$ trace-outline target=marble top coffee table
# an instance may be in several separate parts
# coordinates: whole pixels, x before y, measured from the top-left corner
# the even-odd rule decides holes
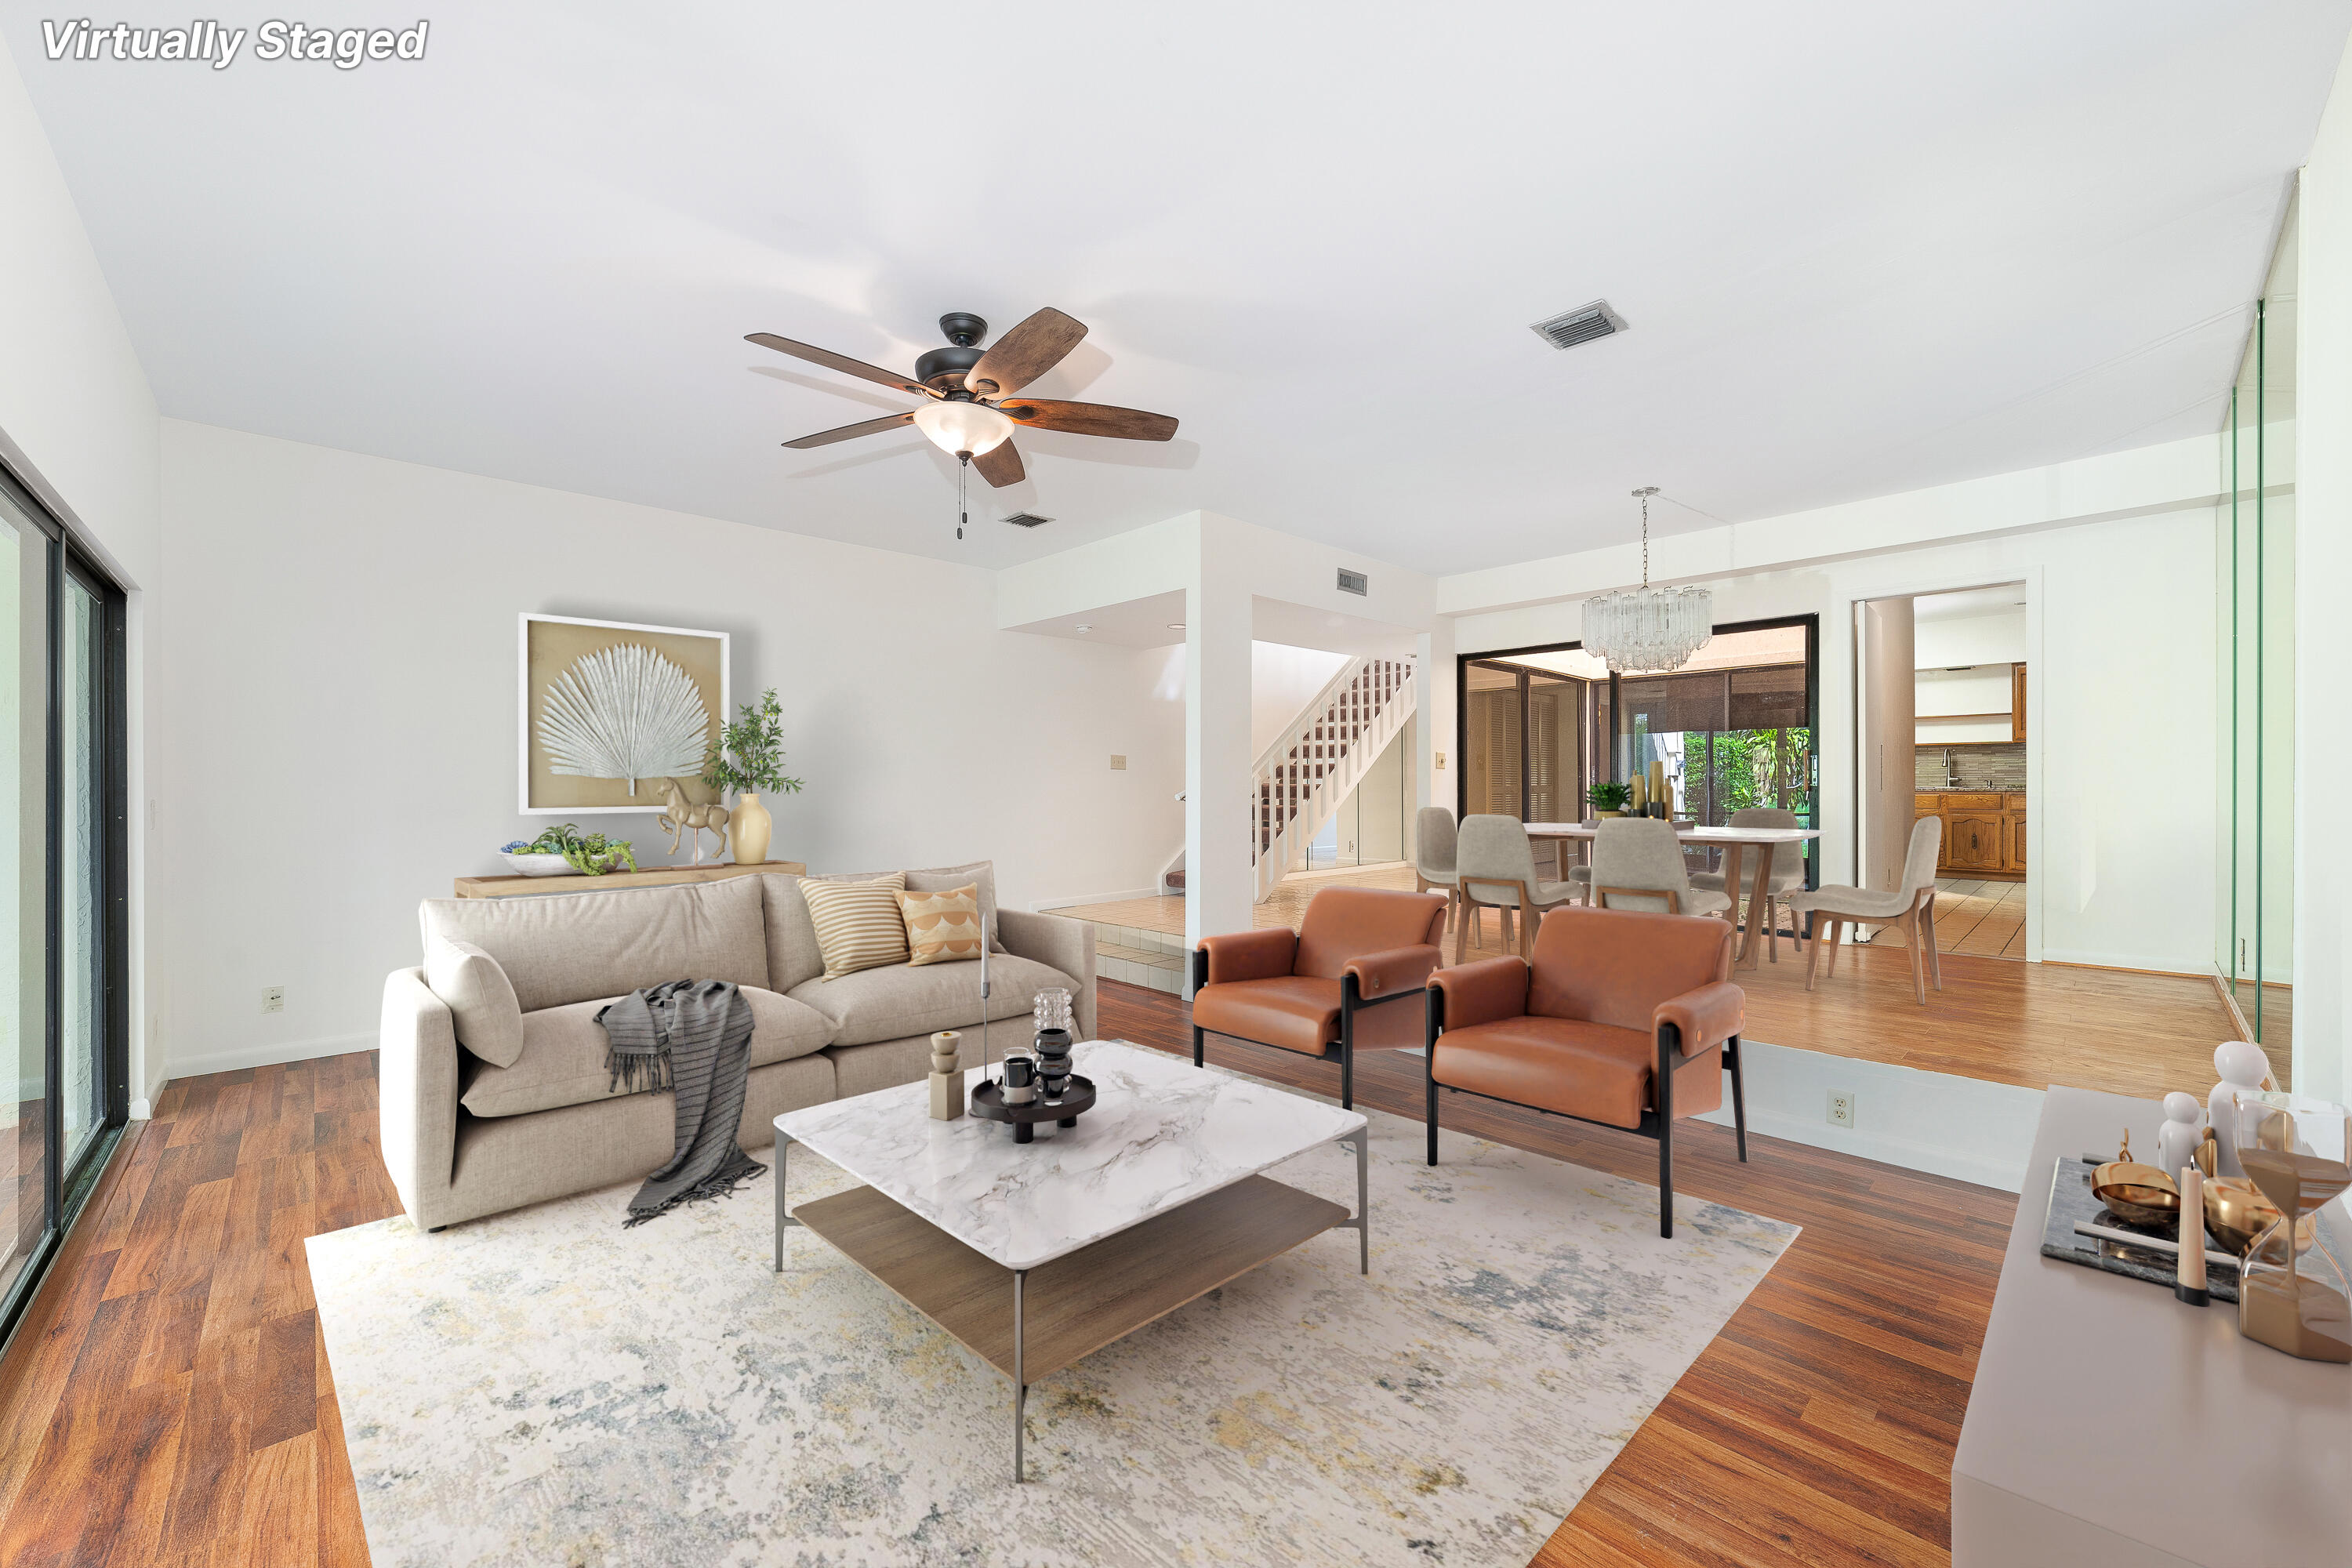
[[[1086,1042],[1074,1048],[1075,1069],[1096,1083],[1097,1100],[1071,1128],[1041,1127],[1036,1142],[1016,1144],[1012,1126],[978,1119],[930,1120],[927,1083],[917,1082],[777,1116],[775,1268],[782,1270],[787,1226],[811,1228],[1012,1380],[1014,1397],[1014,1479],[1022,1479],[1025,1387],[1329,1228],[1358,1229],[1360,1271],[1369,1273],[1367,1119],[1361,1114],[1119,1042]],[[1269,1168],[1333,1141],[1354,1143],[1358,1180],[1357,1213],[1259,1174]],[[787,1209],[786,1171],[789,1145],[800,1142],[868,1184]]]

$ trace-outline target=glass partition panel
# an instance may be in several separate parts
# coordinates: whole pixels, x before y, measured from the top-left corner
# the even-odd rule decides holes
[[[1532,669],[1528,674],[1526,732],[1528,763],[1525,820],[1536,822],[1576,822],[1585,816],[1583,738],[1587,682]]]
[[[104,605],[100,595],[75,574],[64,579],[60,647],[61,732],[59,752],[61,836],[58,943],[61,1100],[64,1170],[72,1170],[105,1125],[104,817],[106,774],[103,737],[106,632]]]
[[[2298,307],[2295,269],[2296,210],[2291,203],[2273,263],[2257,303],[2219,447],[2227,509],[2219,530],[2222,615],[2220,619],[2225,765],[2221,781],[2225,863],[2216,924],[2221,938],[2216,960],[2252,1037],[2263,1044],[2284,1079],[2292,1037],[2294,695],[2295,352]]]

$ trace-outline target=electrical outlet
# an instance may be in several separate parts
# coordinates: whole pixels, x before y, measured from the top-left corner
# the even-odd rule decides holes
[[[1827,1118],[1831,1124],[1852,1129],[1856,1123],[1855,1095],[1851,1091],[1833,1090],[1829,1092]]]
[[[274,985],[265,988],[262,994],[261,1011],[265,1014],[283,1013],[285,1006],[285,986]]]
[[[1128,758],[1122,754],[1110,754],[1110,771],[1126,771],[1128,766]]]

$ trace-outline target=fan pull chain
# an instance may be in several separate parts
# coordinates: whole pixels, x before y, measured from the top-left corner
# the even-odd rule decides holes
[[[963,540],[965,528],[968,522],[968,504],[966,499],[967,478],[971,458],[971,453],[959,453],[959,503],[960,514],[956,538],[960,541]]]

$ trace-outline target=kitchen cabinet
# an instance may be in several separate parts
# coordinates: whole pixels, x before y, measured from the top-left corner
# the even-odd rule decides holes
[[[1939,875],[1998,880],[2022,880],[2026,867],[2026,795],[2021,792],[1981,791],[1920,791],[1915,795],[1915,817],[1940,816],[1944,825],[1937,870]]]

